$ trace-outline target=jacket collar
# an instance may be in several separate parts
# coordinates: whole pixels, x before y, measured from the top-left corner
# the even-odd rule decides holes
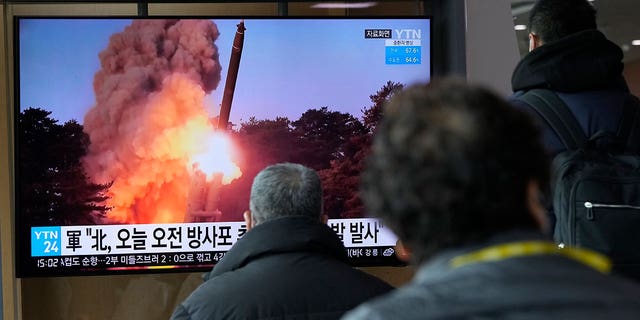
[[[570,35],[557,41],[545,44],[528,53],[517,65],[512,76],[512,85],[513,91],[527,90],[534,88],[546,88],[563,92],[574,92],[607,88],[625,84],[622,75],[623,65],[622,61],[623,53],[617,45],[610,41],[599,31],[595,30],[587,30]]]
[[[232,247],[210,273],[204,276],[206,280],[226,272],[235,270],[244,266],[254,260],[267,255],[295,252],[312,252],[329,256],[342,261],[347,261],[346,251],[342,243],[333,230],[325,224],[306,217],[298,216],[291,216],[271,220],[258,225],[249,231],[239,240]]]
[[[421,282],[426,281],[437,280],[453,270],[451,263],[452,259],[472,252],[484,248],[500,244],[521,241],[528,241],[532,240],[539,241],[545,241],[552,243],[551,239],[538,231],[528,230],[514,230],[497,234],[486,240],[476,243],[453,248],[446,249],[438,253],[420,266],[416,274],[415,279]]]

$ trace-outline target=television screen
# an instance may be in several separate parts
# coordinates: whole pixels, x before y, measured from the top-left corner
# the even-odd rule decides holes
[[[340,237],[354,266],[392,265],[399,263],[394,253],[396,238],[384,224],[368,215],[358,196],[359,175],[384,102],[397,90],[412,83],[428,81],[431,73],[430,18],[208,18],[170,19],[148,18],[64,18],[16,17],[15,69],[16,97],[15,127],[17,274],[21,277],[176,271],[208,271],[246,231],[241,214],[248,209],[250,187],[254,176],[267,165],[282,162],[297,162],[316,169],[323,180],[325,213],[329,215],[329,225]]]

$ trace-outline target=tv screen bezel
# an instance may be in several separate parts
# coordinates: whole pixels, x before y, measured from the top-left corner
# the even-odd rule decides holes
[[[307,19],[336,20],[358,20],[363,19],[398,20],[407,19],[424,20],[428,23],[429,33],[429,51],[424,53],[429,56],[429,74],[425,75],[425,82],[433,77],[433,59],[434,47],[433,38],[434,30],[433,17],[429,15],[374,16],[241,16],[216,15],[196,16],[105,16],[85,15],[71,16],[15,15],[13,19],[13,61],[14,65],[13,72],[14,89],[13,122],[13,137],[14,151],[13,155],[15,216],[14,236],[16,252],[15,259],[17,278],[60,276],[116,275],[125,274],[139,274],[185,272],[204,272],[209,271],[211,267],[189,267],[174,269],[152,269],[146,268],[142,269],[110,270],[103,269],[63,272],[38,272],[33,265],[28,264],[34,260],[30,253],[30,232],[25,229],[33,226],[21,225],[20,210],[20,168],[19,163],[20,150],[18,117],[20,113],[20,62],[19,21],[25,19],[116,19],[120,20],[149,19],[206,19],[210,20],[223,19],[245,19],[249,20],[258,19],[284,19],[288,20]],[[349,261],[356,267],[402,266],[406,264],[396,258],[383,263],[359,263],[354,260]]]

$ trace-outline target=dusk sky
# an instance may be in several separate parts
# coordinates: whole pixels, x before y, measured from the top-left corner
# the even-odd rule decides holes
[[[294,121],[307,109],[327,106],[331,110],[346,112],[360,118],[361,110],[371,105],[369,98],[389,80],[406,84],[428,81],[430,72],[430,29],[426,19],[371,20],[365,19],[300,20],[296,19],[247,19],[244,46],[231,112],[231,121],[237,124],[254,116],[258,119],[273,119],[277,116],[285,116]],[[109,36],[122,31],[132,21],[124,19],[22,19],[20,25],[19,69],[20,75],[20,109],[39,107],[53,112],[52,116],[62,123],[73,118],[83,123],[84,114],[94,103],[93,78],[99,67],[98,53],[107,47]],[[418,65],[385,65],[385,39],[364,39],[364,29],[421,29],[422,63]],[[218,114],[233,40],[239,19],[215,20],[221,35],[217,41],[222,69],[221,82],[206,100],[206,109],[213,115]]]

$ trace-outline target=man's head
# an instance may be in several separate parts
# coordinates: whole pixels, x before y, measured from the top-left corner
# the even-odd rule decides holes
[[[319,176],[314,170],[299,164],[287,163],[270,165],[257,174],[252,185],[250,199],[250,211],[245,212],[245,219],[249,228],[270,220],[286,216],[305,216],[320,220],[326,219],[322,214],[322,190]]]
[[[530,51],[543,44],[558,40],[569,35],[585,30],[597,28],[596,21],[596,9],[586,0],[538,0],[530,12],[529,21],[529,27]]]
[[[370,156],[363,174],[363,198],[368,211],[382,218],[411,250],[415,259],[419,262],[441,249],[485,240],[498,233],[518,229],[546,228],[545,213],[538,200],[539,192],[538,186],[546,186],[548,181],[548,158],[539,139],[539,133],[528,115],[512,107],[489,91],[454,80],[445,80],[424,85],[414,85],[395,95],[386,106],[383,118],[378,127]]]

